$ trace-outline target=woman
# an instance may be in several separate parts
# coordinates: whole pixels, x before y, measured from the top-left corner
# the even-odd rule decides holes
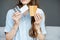
[[[33,20],[30,16],[29,11],[28,9],[25,13],[24,11],[24,16],[22,16],[20,12],[17,11],[16,13],[13,9],[11,9],[7,12],[6,21],[5,31],[6,35],[6,40],[33,40],[33,38],[29,36],[29,31],[31,27],[31,18]],[[43,35],[46,35],[45,24],[45,20],[44,11],[43,13],[42,9],[38,8],[37,7],[37,11],[39,9],[39,12],[34,15],[35,22],[34,23],[36,28],[38,28],[36,29],[40,31],[40,33],[37,38],[41,40],[44,40],[45,36]],[[27,4],[29,8],[29,5],[33,5],[34,1],[35,0],[18,0],[19,2],[19,4],[17,6],[21,7],[26,4],[26,6]],[[38,2],[36,2],[35,3],[38,7]],[[39,0],[37,0],[37,1],[38,1]],[[32,20],[32,22],[33,22],[33,21]],[[38,25],[37,26],[37,24],[38,24]]]

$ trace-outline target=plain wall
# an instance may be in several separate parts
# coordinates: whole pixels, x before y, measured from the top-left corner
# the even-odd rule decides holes
[[[46,14],[46,25],[49,26],[60,26],[60,0],[40,0],[40,8],[42,8]]]
[[[39,0],[40,8],[45,12],[46,16],[46,26],[60,26],[60,17],[59,19],[60,15],[60,0]],[[15,1],[17,0],[0,0],[0,26],[5,26],[6,17],[7,11],[15,6],[17,2]]]

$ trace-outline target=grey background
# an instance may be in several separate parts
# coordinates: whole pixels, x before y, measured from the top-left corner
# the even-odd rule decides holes
[[[60,17],[59,19],[60,15],[60,0],[40,0],[39,5],[40,3],[40,8],[43,9],[44,13],[45,11],[46,17],[46,26],[60,26]],[[15,4],[16,6],[17,1],[15,0],[0,0],[0,26],[5,26],[6,16],[8,10],[12,8],[14,8]]]

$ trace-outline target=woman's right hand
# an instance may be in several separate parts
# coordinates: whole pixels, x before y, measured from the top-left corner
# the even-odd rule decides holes
[[[19,22],[21,18],[21,14],[19,12],[15,12],[12,17],[13,21],[14,19],[14,24],[12,29],[11,30],[11,31],[6,33],[6,40],[12,40],[13,38],[16,34],[17,30],[19,26]]]
[[[22,14],[21,16],[21,13],[17,12],[15,12],[12,17],[12,19],[13,19],[15,24],[19,24],[19,22],[21,18]]]

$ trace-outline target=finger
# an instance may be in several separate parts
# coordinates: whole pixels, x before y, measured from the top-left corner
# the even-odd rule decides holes
[[[12,15],[12,19],[15,19],[17,17],[13,16]]]
[[[35,18],[37,22],[38,20],[37,14],[36,13]]]
[[[39,17],[37,13],[36,16],[37,22],[39,19]]]
[[[21,15],[17,15],[18,18],[21,18],[23,16]]]
[[[42,17],[43,16],[39,15],[40,19],[42,19]]]
[[[15,17],[15,15],[14,13],[12,17]]]
[[[34,17],[36,21],[36,13],[34,16]]]
[[[42,17],[39,13],[40,18],[42,18]]]
[[[42,17],[39,13],[38,16],[39,21]]]
[[[36,14],[37,19],[36,20],[37,23],[40,23],[41,17],[40,19],[40,14]]]
[[[40,20],[40,15],[38,13],[37,16],[38,20]]]
[[[37,18],[36,13],[34,16],[36,22],[37,20]]]
[[[16,16],[21,14],[18,12],[15,13]]]

